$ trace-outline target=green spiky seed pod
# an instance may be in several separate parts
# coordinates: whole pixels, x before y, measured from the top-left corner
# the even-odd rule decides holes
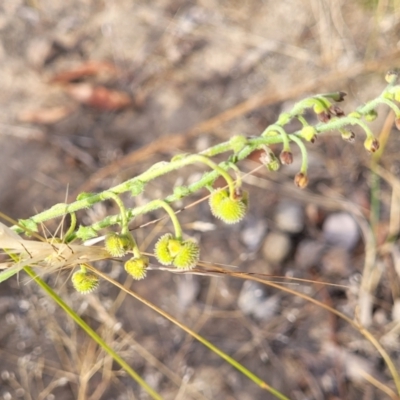
[[[145,256],[141,256],[139,257],[134,257],[128,260],[124,265],[124,267],[127,273],[131,275],[135,280],[140,280],[145,278],[147,273],[147,268],[149,264],[149,258]]]
[[[317,137],[317,130],[312,126],[304,126],[301,131],[301,136],[306,140],[312,143],[314,143]]]
[[[82,294],[87,294],[93,292],[98,287],[99,283],[99,279],[97,275],[91,272],[88,272],[83,270],[79,270],[74,273],[71,278],[72,283],[76,291]]]
[[[192,241],[188,240],[182,242],[179,251],[175,257],[174,256],[173,265],[179,269],[188,270],[194,268],[199,260],[200,250],[198,244]]]
[[[170,234],[165,234],[157,241],[155,248],[155,256],[160,263],[164,265],[169,265],[173,264],[177,268],[186,270],[191,269],[196,265],[199,259],[199,253],[200,255],[199,247],[196,243],[190,240],[184,241],[176,238]]]
[[[174,238],[171,234],[166,234],[162,236],[161,236],[157,242],[154,249],[155,255],[157,259],[161,264],[166,265],[171,265],[173,261],[174,257],[170,254],[169,246],[169,242]]]
[[[373,109],[368,112],[368,113],[364,115],[364,117],[367,122],[371,122],[375,120],[377,118],[378,114],[376,110]]]
[[[234,199],[231,198],[228,191],[225,189],[220,189],[213,192],[210,197],[209,202],[210,207],[213,215],[228,224],[236,223],[243,219],[247,211],[248,207],[248,195],[246,191],[241,195]]]
[[[121,257],[125,255],[128,251],[132,249],[133,245],[133,240],[130,234],[126,234],[110,233],[105,239],[105,247],[108,252],[114,257]]]
[[[379,142],[376,138],[372,136],[368,136],[364,142],[364,146],[366,149],[368,151],[372,153],[376,152],[379,148]]]

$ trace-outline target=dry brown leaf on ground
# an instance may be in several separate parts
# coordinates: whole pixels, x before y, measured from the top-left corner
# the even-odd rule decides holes
[[[65,87],[66,92],[75,100],[83,104],[105,111],[109,111],[123,109],[131,104],[131,98],[124,92],[109,89],[103,86],[95,86],[85,83],[80,84],[72,84]]]
[[[117,68],[111,63],[104,61],[95,61],[91,60],[93,61],[88,61],[72,69],[60,72],[54,76],[50,79],[50,83],[59,83],[64,84],[72,82],[85,77],[98,75],[115,76],[117,73]]]
[[[56,106],[58,107],[44,108],[40,108],[22,111],[17,117],[18,120],[22,122],[35,123],[50,125],[58,122],[71,114],[74,110],[70,107],[64,106]]]

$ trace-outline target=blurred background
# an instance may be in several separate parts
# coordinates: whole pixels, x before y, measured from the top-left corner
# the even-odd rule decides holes
[[[141,173],[153,164],[181,152],[196,152],[238,134],[258,135],[301,98],[312,94],[342,90],[348,94],[341,106],[347,113],[378,95],[385,88],[384,73],[400,64],[400,2],[396,0],[357,1],[331,0],[248,1],[118,0],[1,0],[0,9],[0,210],[13,218],[26,218],[59,202],[72,201],[78,193],[103,190]],[[388,109],[381,107],[371,129],[385,143],[383,153],[374,160],[387,175],[384,180],[371,173],[371,156],[363,150],[363,133],[357,131],[354,145],[343,141],[337,132],[321,135],[316,144],[309,144],[310,186],[302,192],[291,183],[301,164],[295,153],[295,163],[275,173],[264,171],[246,180],[251,206],[248,217],[238,226],[225,226],[212,217],[205,202],[181,214],[185,231],[200,241],[203,261],[225,264],[231,270],[305,278],[344,285],[341,289],[304,284],[293,287],[353,317],[365,260],[367,231],[375,234],[377,255],[373,314],[369,325],[399,367],[400,298],[398,241],[388,248],[385,244],[399,232],[399,140]],[[119,263],[103,262],[98,267],[171,313],[293,399],[374,399],[391,398],[370,384],[373,377],[393,390],[393,382],[379,354],[357,331],[317,306],[250,281],[152,271],[144,282],[131,283]],[[0,399],[146,399],[146,395],[109,360],[38,288],[20,277],[0,285]],[[149,309],[104,282],[97,293],[84,297],[73,292],[67,274],[56,274],[46,279],[166,399],[267,399],[272,398],[188,336]],[[130,208],[171,193],[171,187],[198,180],[200,168],[191,168],[151,183],[140,197],[126,200]],[[152,226],[134,231],[141,248],[149,246],[169,227]],[[79,215],[81,223],[88,224],[117,212],[109,202]],[[132,228],[161,215],[156,212],[132,223]],[[248,159],[240,167],[247,172],[258,164]],[[53,233],[60,220],[45,225]],[[192,197],[198,200],[206,191]]]

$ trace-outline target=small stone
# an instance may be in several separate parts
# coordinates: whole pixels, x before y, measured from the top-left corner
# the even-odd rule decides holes
[[[299,243],[295,256],[295,262],[297,267],[306,270],[313,267],[317,266],[320,262],[322,255],[326,245],[317,241],[309,239],[305,239]]]
[[[324,253],[321,259],[321,266],[324,273],[329,275],[342,276],[340,277],[347,276],[350,272],[349,268],[350,264],[350,258],[349,254],[347,250],[339,247],[331,247]]]
[[[267,222],[263,219],[258,219],[254,216],[250,216],[246,219],[244,229],[241,229],[240,236],[242,243],[246,246],[248,250],[252,251],[256,251],[260,246],[267,230]]]
[[[299,233],[303,230],[305,217],[303,207],[298,203],[290,201],[283,201],[278,205],[275,216],[275,221],[278,228],[283,231],[293,234]]]
[[[339,213],[334,213],[327,217],[323,225],[323,235],[327,243],[331,245],[340,247],[349,251],[354,248],[358,241],[360,235],[358,227],[356,222],[351,215],[343,212],[337,212]]]
[[[200,290],[200,285],[198,280],[196,276],[190,275],[184,275],[182,276],[177,276],[176,279],[177,290],[178,304],[183,311],[193,304]]]
[[[252,281],[246,281],[243,285],[238,300],[238,305],[242,312],[247,315],[250,315],[259,320],[268,320],[274,316],[278,310],[279,304],[279,297],[275,295],[268,297],[266,295],[265,288],[259,283]]]
[[[288,235],[284,233],[280,232],[270,232],[267,236],[264,243],[262,251],[265,259],[270,262],[275,264],[279,264],[285,260],[290,252],[292,247],[291,241]]]

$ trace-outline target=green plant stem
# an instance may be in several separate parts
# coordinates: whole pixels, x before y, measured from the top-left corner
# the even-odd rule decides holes
[[[279,133],[282,139],[283,147],[284,151],[290,151],[290,145],[289,138],[287,133],[281,126],[277,124],[272,124],[274,125],[271,125],[266,129],[262,132],[261,136],[264,137],[268,136],[269,133],[276,131]]]
[[[24,270],[58,305],[75,321],[75,323],[81,327],[91,338],[119,364],[147,393],[155,400],[162,400],[162,397],[152,388],[130,367],[128,363],[124,360],[94,331],[66,304],[40,277],[38,277],[31,267],[25,266]]]
[[[385,98],[381,98],[379,102],[386,105],[393,110],[396,116],[396,118],[399,118],[400,116],[400,110],[398,106],[393,102]]]
[[[28,221],[36,224],[83,209],[88,208],[99,202],[109,199],[124,192],[131,191],[139,185],[143,187],[147,183],[161,176],[190,164],[197,162],[206,163],[204,159],[200,160],[199,156],[211,157],[225,152],[232,151],[232,144],[228,141],[216,145],[196,155],[192,155],[178,159],[175,161],[158,163],[143,173],[106,191],[83,198],[68,205],[64,204],[58,204],[32,217]],[[281,143],[288,147],[288,135],[281,126],[275,124],[266,129],[261,136],[254,138],[248,138],[247,144],[235,157],[235,163],[244,159],[253,151],[263,146]],[[230,167],[231,163],[223,162],[217,165],[208,159],[207,163],[214,171],[206,172],[200,180],[189,186],[189,189],[185,195],[171,195],[163,199],[169,203],[187,196],[211,184],[224,171],[228,183],[231,178],[226,172]],[[348,125],[359,125],[365,132],[367,137],[373,135],[368,126],[357,118],[347,116],[340,118],[336,118],[326,123],[320,123],[315,127],[318,134],[342,128]],[[289,121],[292,115],[299,115],[317,101],[322,101],[323,95],[319,95],[301,101],[294,107],[290,113],[285,113],[285,120]],[[358,108],[357,112],[362,115],[367,113],[373,109],[379,104],[386,93],[400,90],[397,86],[389,85],[381,95]],[[120,222],[121,215],[108,217],[92,226],[95,231]],[[128,219],[147,212],[146,205],[126,212]],[[280,135],[269,136],[264,134],[271,132],[272,130],[279,131]],[[23,232],[23,227],[14,225],[13,229],[20,233]],[[291,134],[301,138],[301,129]],[[71,235],[71,239],[77,236]]]
[[[301,172],[305,174],[307,173],[308,163],[308,153],[303,141],[298,137],[295,135],[290,134],[289,137],[292,140],[299,146],[302,156]]]
[[[207,157],[203,155],[199,155],[195,154],[195,155],[188,156],[195,161],[203,163],[207,165],[214,170],[220,175],[224,178],[228,185],[231,197],[233,197],[235,193],[235,185],[234,181],[231,176],[227,173],[225,169],[222,168]],[[229,162],[229,167],[231,167]]]
[[[155,200],[149,203],[150,206],[155,206],[155,208],[157,208],[162,207],[168,214],[174,226],[175,238],[179,240],[182,240],[182,229],[178,219],[174,211],[170,205],[165,201],[161,200]]]
[[[128,221],[126,209],[124,204],[120,197],[116,194],[111,191],[108,192],[111,198],[115,201],[118,206],[120,210],[121,224],[121,233],[125,235],[129,232],[128,225]]]

